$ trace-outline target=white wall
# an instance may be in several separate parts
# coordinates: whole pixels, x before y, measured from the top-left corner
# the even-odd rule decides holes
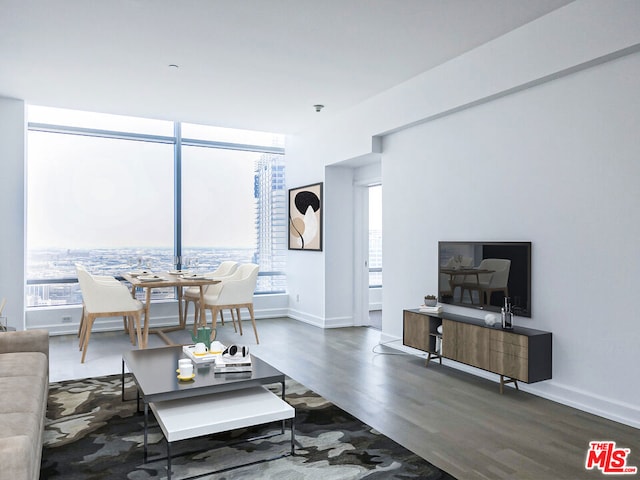
[[[554,379],[524,387],[531,392],[635,426],[640,426],[639,387],[635,381],[640,358],[637,342],[640,331],[633,287],[640,263],[635,247],[640,237],[640,196],[638,191],[640,144],[637,139],[640,106],[636,92],[640,69],[640,3],[629,0],[613,2],[580,0],[333,117],[324,126],[294,137],[297,148],[288,151],[288,178],[304,170],[304,165],[336,165],[377,152],[375,139],[382,137],[384,259],[383,338],[390,340],[402,337],[402,309],[416,306],[426,292],[437,288],[437,240],[525,240],[533,242],[533,318],[516,320],[530,327],[554,332]],[[331,261],[328,250],[315,270],[301,267],[290,255],[288,268],[311,279],[325,274]],[[326,215],[325,232],[342,225],[342,221]],[[307,296],[306,286],[291,279],[289,285]],[[456,312],[477,315],[478,311],[459,308]],[[343,259],[348,247],[338,254]]]
[[[25,203],[25,192],[24,188],[25,170],[24,158],[26,145],[25,134],[25,106],[23,101],[0,97],[0,300],[6,298],[7,304],[3,312],[7,319],[9,325],[19,330],[24,329],[24,273],[25,229],[24,219]]]
[[[424,292],[437,290],[437,244],[439,240],[507,240],[532,242],[532,319],[516,319],[520,325],[553,332],[553,379],[527,388],[539,394],[596,410],[602,408],[640,424],[640,383],[631,380],[640,367],[640,325],[637,314],[637,273],[640,269],[640,255],[636,255],[640,236],[640,145],[637,127],[640,123],[640,99],[637,80],[640,73],[640,54],[636,54],[389,136],[384,140],[385,228],[385,273],[389,278],[406,279],[385,284],[384,333],[394,337],[402,337],[402,325],[393,313],[418,303]],[[429,212],[430,223],[414,221]],[[608,406],[592,400],[601,397]],[[478,316],[474,310],[463,311]]]
[[[318,326],[324,326],[325,310],[325,283],[324,252],[288,250],[287,259],[287,281],[289,296],[289,316],[298,320]],[[312,150],[313,146],[295,137],[289,137],[286,144],[287,154],[287,166],[286,179],[288,188],[294,188],[324,181],[324,162],[322,157],[317,155],[317,151]],[[323,228],[326,228],[325,218],[324,214],[323,219]],[[289,158],[295,159],[290,162]]]
[[[354,324],[354,269],[353,265],[355,233],[353,186],[353,169],[344,167],[327,167],[325,175],[325,197],[324,202],[325,218],[332,218],[331,222],[325,222],[326,228],[324,233],[325,269],[325,290],[326,294],[325,327],[350,326]]]

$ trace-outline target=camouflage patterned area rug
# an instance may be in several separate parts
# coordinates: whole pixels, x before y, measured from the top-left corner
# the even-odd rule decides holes
[[[172,478],[176,480],[197,475],[210,480],[257,479],[320,479],[324,480],[361,479],[436,479],[449,480],[453,478],[298,383],[287,378],[286,399],[296,410],[296,455],[213,474],[204,473],[276,456],[288,452],[290,448],[290,433],[288,428],[281,435],[279,423],[212,436],[172,443]],[[148,464],[143,463],[143,414],[136,412],[135,388],[131,379],[126,377],[126,398],[135,400],[122,402],[120,375],[99,378],[53,383],[50,388],[41,475],[40,479],[121,479],[144,480],[166,478],[166,443],[154,419],[150,416]],[[246,441],[239,440],[270,433],[278,433],[269,439]],[[273,390],[278,392],[280,385],[273,385]]]

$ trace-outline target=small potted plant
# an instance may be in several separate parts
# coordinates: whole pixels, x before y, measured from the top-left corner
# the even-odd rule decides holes
[[[437,304],[437,297],[433,295],[426,295],[424,298],[424,305],[428,307],[435,307]]]

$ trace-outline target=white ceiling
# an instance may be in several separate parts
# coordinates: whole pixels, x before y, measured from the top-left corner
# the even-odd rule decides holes
[[[25,99],[27,103],[278,132],[289,134],[310,126],[323,115],[339,112],[564,5],[571,0],[145,0],[0,0],[0,96]],[[327,105],[321,113],[314,112],[313,104]],[[168,68],[175,63],[180,69]]]

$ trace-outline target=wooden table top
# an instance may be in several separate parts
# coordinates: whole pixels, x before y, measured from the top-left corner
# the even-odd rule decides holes
[[[189,275],[187,274],[174,274],[167,272],[153,273],[149,273],[141,276],[150,276],[154,275],[162,278],[158,280],[147,280],[141,279],[139,275],[131,272],[122,274],[123,278],[134,286],[139,287],[160,287],[193,286],[210,285],[220,283],[220,280],[216,280],[211,278],[202,277],[198,278],[186,278],[182,275]]]

